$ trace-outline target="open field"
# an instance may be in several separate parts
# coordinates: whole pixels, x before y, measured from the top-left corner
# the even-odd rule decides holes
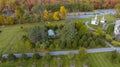
[[[89,54],[89,57],[90,67],[119,67],[120,65],[120,63],[113,64],[110,60],[110,53],[94,53],[96,54],[92,53],[94,54]]]

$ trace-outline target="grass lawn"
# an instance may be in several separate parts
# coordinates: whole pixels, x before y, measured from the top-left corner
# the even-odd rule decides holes
[[[108,14],[110,15],[105,15],[105,20],[106,18],[107,24],[115,23],[114,22],[118,19],[113,16],[115,15],[112,15]],[[92,26],[91,21],[89,21],[89,26],[94,28],[95,29],[102,29],[103,24],[100,23],[99,25],[93,25]],[[99,16],[98,19],[101,19],[102,17],[103,16]]]
[[[120,63],[113,64],[110,60],[110,53],[92,53],[94,54],[89,54],[89,57],[90,67],[120,67]]]

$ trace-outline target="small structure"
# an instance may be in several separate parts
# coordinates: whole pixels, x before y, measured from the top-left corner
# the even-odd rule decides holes
[[[99,23],[98,18],[97,20],[97,16],[96,14],[95,18],[92,19],[91,24],[96,25],[100,24]]]
[[[104,15],[100,21],[101,23],[105,23],[105,20]]]
[[[115,36],[116,35],[120,35],[120,20],[118,20],[115,22],[114,31]]]
[[[55,38],[55,34],[53,30],[51,28],[50,30],[49,28],[48,33],[49,38]]]
[[[109,25],[105,22],[103,25],[102,29],[105,30],[107,30],[108,26]]]

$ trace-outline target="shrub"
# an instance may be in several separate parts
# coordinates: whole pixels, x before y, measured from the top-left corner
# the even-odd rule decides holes
[[[12,24],[10,25],[15,24],[14,20],[15,19],[11,17],[7,17],[5,21],[5,24]]]
[[[16,60],[16,56],[13,54],[9,54],[8,57],[8,61],[12,61],[12,62]]]
[[[4,62],[5,60],[6,59],[2,57],[2,53],[0,56],[0,63]]]
[[[0,25],[3,24],[4,24],[5,19],[3,15],[0,15]]]
[[[111,43],[116,46],[120,46],[120,42],[113,40]]]
[[[1,29],[0,32],[1,33],[2,33]]]
[[[70,60],[74,58],[74,53],[71,52],[70,51],[68,55],[67,55]]]
[[[119,62],[119,55],[117,51],[115,50],[116,51],[112,51],[111,56],[111,58],[112,62],[117,63]]]
[[[46,51],[43,57],[43,59],[48,60],[52,59],[51,58],[50,54],[47,50],[47,53]]]
[[[40,57],[39,53],[34,53],[32,57],[32,58],[36,60],[40,58]]]
[[[26,54],[22,54],[21,58],[19,58],[23,61],[26,61],[28,58]]]
[[[80,58],[81,61],[85,61],[87,58],[87,53],[85,48],[81,47],[78,52],[77,57]]]
[[[113,40],[111,36],[108,34],[107,33],[105,37],[106,39],[106,40],[111,42]]]

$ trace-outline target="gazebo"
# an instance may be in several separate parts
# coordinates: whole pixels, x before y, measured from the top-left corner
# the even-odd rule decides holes
[[[49,38],[54,38],[55,37],[55,33],[51,28],[50,30],[49,28],[48,33]]]

